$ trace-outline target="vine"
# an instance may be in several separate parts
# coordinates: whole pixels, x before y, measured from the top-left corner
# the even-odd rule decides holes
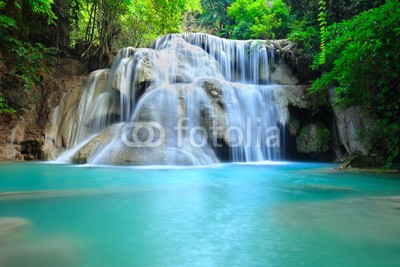
[[[318,60],[319,65],[324,65],[326,61],[326,42],[327,32],[326,25],[327,27],[326,16],[326,0],[320,0],[319,3],[319,9],[318,20],[320,28],[320,49],[321,51],[319,55]]]

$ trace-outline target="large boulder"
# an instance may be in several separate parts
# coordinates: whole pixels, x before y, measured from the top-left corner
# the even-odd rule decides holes
[[[217,161],[217,158],[210,158],[205,154],[201,148],[194,148],[189,145],[184,138],[181,145],[176,147],[165,142],[161,143],[154,147],[144,145],[147,138],[140,135],[144,133],[139,132],[137,136],[139,140],[143,141],[143,146],[139,145],[131,140],[133,125],[123,123],[112,126],[87,142],[73,157],[73,162],[81,164],[85,163],[119,165],[135,165],[139,166],[144,165],[193,165],[204,164],[208,161]]]
[[[83,164],[87,163],[91,156],[92,157],[98,151],[103,148],[112,141],[116,132],[117,132],[116,126],[111,126],[100,134],[94,137],[88,142],[79,150],[77,152],[72,158],[73,163],[79,164]]]
[[[225,133],[227,128],[227,124],[226,119],[224,101],[223,97],[224,95],[224,89],[226,86],[219,79],[213,78],[205,78],[198,81],[207,94],[210,100],[215,117],[207,116],[204,124],[209,128],[206,129],[211,129],[214,123],[217,125],[216,130],[216,134],[218,139],[226,139]]]

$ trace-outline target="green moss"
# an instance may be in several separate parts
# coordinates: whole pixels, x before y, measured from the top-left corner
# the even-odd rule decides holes
[[[340,167],[341,168],[379,168],[385,165],[386,162],[384,158],[377,156],[371,156],[365,155],[361,153],[355,153],[348,156],[345,161]]]
[[[296,136],[299,131],[300,125],[300,120],[296,118],[290,118],[289,125],[289,129],[291,137],[292,136]]]
[[[318,152],[325,152],[329,150],[331,138],[331,134],[328,128],[327,128],[323,125],[318,125],[317,128],[316,139],[317,137],[316,143]]]
[[[302,153],[314,153],[321,154],[326,152],[329,150],[330,146],[331,135],[329,129],[322,124],[309,124],[303,127],[302,127],[296,139],[298,151]]]

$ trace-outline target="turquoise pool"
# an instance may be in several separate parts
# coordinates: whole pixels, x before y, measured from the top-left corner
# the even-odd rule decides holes
[[[153,168],[83,166],[41,163],[0,163],[0,217],[17,217],[29,220],[29,226],[0,240],[0,266],[222,266],[400,266],[400,176],[391,174],[350,173],[333,171],[335,164],[293,163],[227,164],[195,168],[151,167]]]

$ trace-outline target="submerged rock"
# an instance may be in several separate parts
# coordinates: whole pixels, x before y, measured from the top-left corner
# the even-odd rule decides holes
[[[326,185],[316,184],[307,184],[302,188],[300,189],[311,192],[315,191],[316,192],[335,192],[340,193],[351,192],[355,192],[356,190],[352,188],[343,186]]]
[[[57,236],[33,241],[29,240],[10,244],[0,250],[0,266],[15,267],[21,267],[25,266],[34,267],[55,266],[60,267],[75,267],[82,266],[79,261],[79,251],[76,243],[71,237]]]
[[[272,220],[289,227],[297,229],[300,231],[309,231],[313,233],[320,231],[336,238],[345,240],[347,242],[356,242],[360,245],[371,244],[379,244],[384,247],[390,247],[394,244],[398,246],[400,231],[398,224],[400,217],[400,201],[399,196],[391,196],[389,197],[357,197],[341,199],[325,199],[321,201],[300,202],[278,205],[271,208],[268,212],[268,220]]]
[[[13,234],[17,233],[22,230],[25,229],[30,226],[30,222],[27,220],[22,218],[6,217],[2,217],[4,218],[0,218],[0,240]]]

